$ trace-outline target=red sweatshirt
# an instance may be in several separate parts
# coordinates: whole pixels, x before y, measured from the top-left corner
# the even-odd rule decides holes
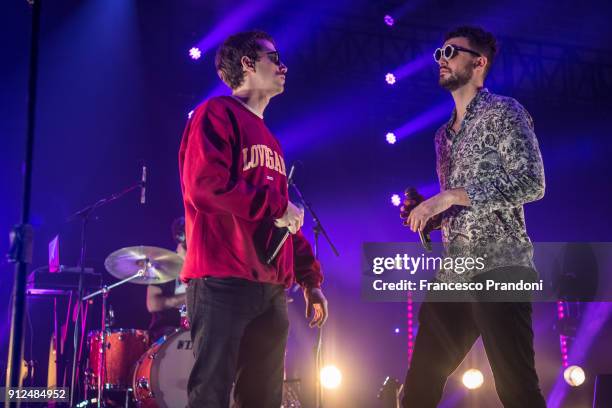
[[[183,281],[206,276],[243,278],[248,280],[289,286],[295,281],[305,287],[319,287],[322,281],[321,267],[314,257],[311,247],[301,232],[290,236],[271,265],[265,265],[265,255],[275,230],[274,219],[282,217],[288,204],[287,171],[279,143],[266,126],[262,119],[231,97],[216,97],[208,100],[196,108],[184,131],[179,154],[179,167],[185,211],[187,252],[181,276]]]

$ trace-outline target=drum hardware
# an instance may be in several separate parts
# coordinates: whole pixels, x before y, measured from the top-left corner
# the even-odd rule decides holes
[[[141,377],[138,381],[138,382],[137,386],[139,390],[143,390],[144,391],[143,396],[144,396],[148,399],[156,398],[155,397],[153,393],[149,388],[149,383],[147,379],[143,377]]]
[[[99,355],[97,359],[97,399],[96,397],[98,407],[102,407],[104,402],[104,391],[106,389],[106,355],[107,333],[112,334],[109,323],[110,323],[107,313],[107,307],[106,305],[109,292],[116,287],[143,277],[146,273],[146,269],[139,269],[136,273],[108,286],[104,286],[99,290],[88,295],[82,298],[82,301],[87,301],[97,296],[102,295],[102,308],[101,312],[102,316],[101,323],[102,328],[99,334]]]
[[[179,308],[180,316],[180,327],[181,327],[186,330],[190,330],[190,323],[188,317],[187,308],[185,304],[184,304]]]
[[[147,379],[143,377],[140,377],[137,383],[137,387],[141,389],[148,390],[149,390],[149,384]]]

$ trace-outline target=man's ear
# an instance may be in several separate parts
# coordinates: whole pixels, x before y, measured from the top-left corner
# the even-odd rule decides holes
[[[485,69],[488,62],[488,61],[487,57],[483,56],[477,58],[475,63],[474,65],[475,69],[476,67],[480,67],[484,69],[483,70]]]
[[[254,61],[250,58],[246,56],[243,56],[241,59],[241,64],[243,68],[243,70],[253,72],[255,72],[255,65]]]

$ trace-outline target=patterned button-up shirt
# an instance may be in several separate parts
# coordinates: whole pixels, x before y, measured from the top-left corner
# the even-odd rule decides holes
[[[456,115],[454,110],[451,119],[436,132],[435,137],[438,176],[441,190],[463,187],[472,203],[469,207],[453,206],[443,213],[441,225],[443,242],[448,254],[485,257],[485,269],[475,270],[460,275],[450,270],[440,270],[437,278],[443,281],[461,281],[468,280],[477,274],[498,267],[515,265],[533,267],[531,242],[526,231],[523,204],[540,199],[544,194],[545,184],[543,164],[531,117],[524,107],[513,98],[495,95],[483,87],[469,104],[459,131],[455,133],[452,128]]]

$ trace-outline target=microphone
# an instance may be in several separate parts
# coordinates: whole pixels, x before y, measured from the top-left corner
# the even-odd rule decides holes
[[[422,245],[427,252],[431,252],[432,251],[432,247],[430,235],[429,233],[424,233],[420,230],[418,231],[420,240]]]
[[[146,203],[146,185],[147,171],[147,167],[143,165],[142,168],[142,173],[140,186],[141,190],[140,201],[141,205]]]
[[[290,170],[287,181],[289,187],[293,182],[293,177],[295,169],[295,165],[293,164],[290,169]]]
[[[424,249],[428,252],[432,252],[432,245],[431,241],[430,234],[419,230],[418,233],[421,243]],[[423,196],[419,194],[415,187],[408,187],[405,192],[405,197],[409,198],[415,201],[417,205],[425,200]]]
[[[288,227],[284,227],[279,229],[275,229],[273,238],[271,242],[277,241],[277,243],[271,245],[267,252],[266,257],[266,264],[270,265],[274,260],[280,251],[280,250],[288,238],[290,234]],[[287,179],[288,187],[293,183],[293,177],[295,170],[295,165],[292,165]],[[272,247],[274,249],[271,251]]]

